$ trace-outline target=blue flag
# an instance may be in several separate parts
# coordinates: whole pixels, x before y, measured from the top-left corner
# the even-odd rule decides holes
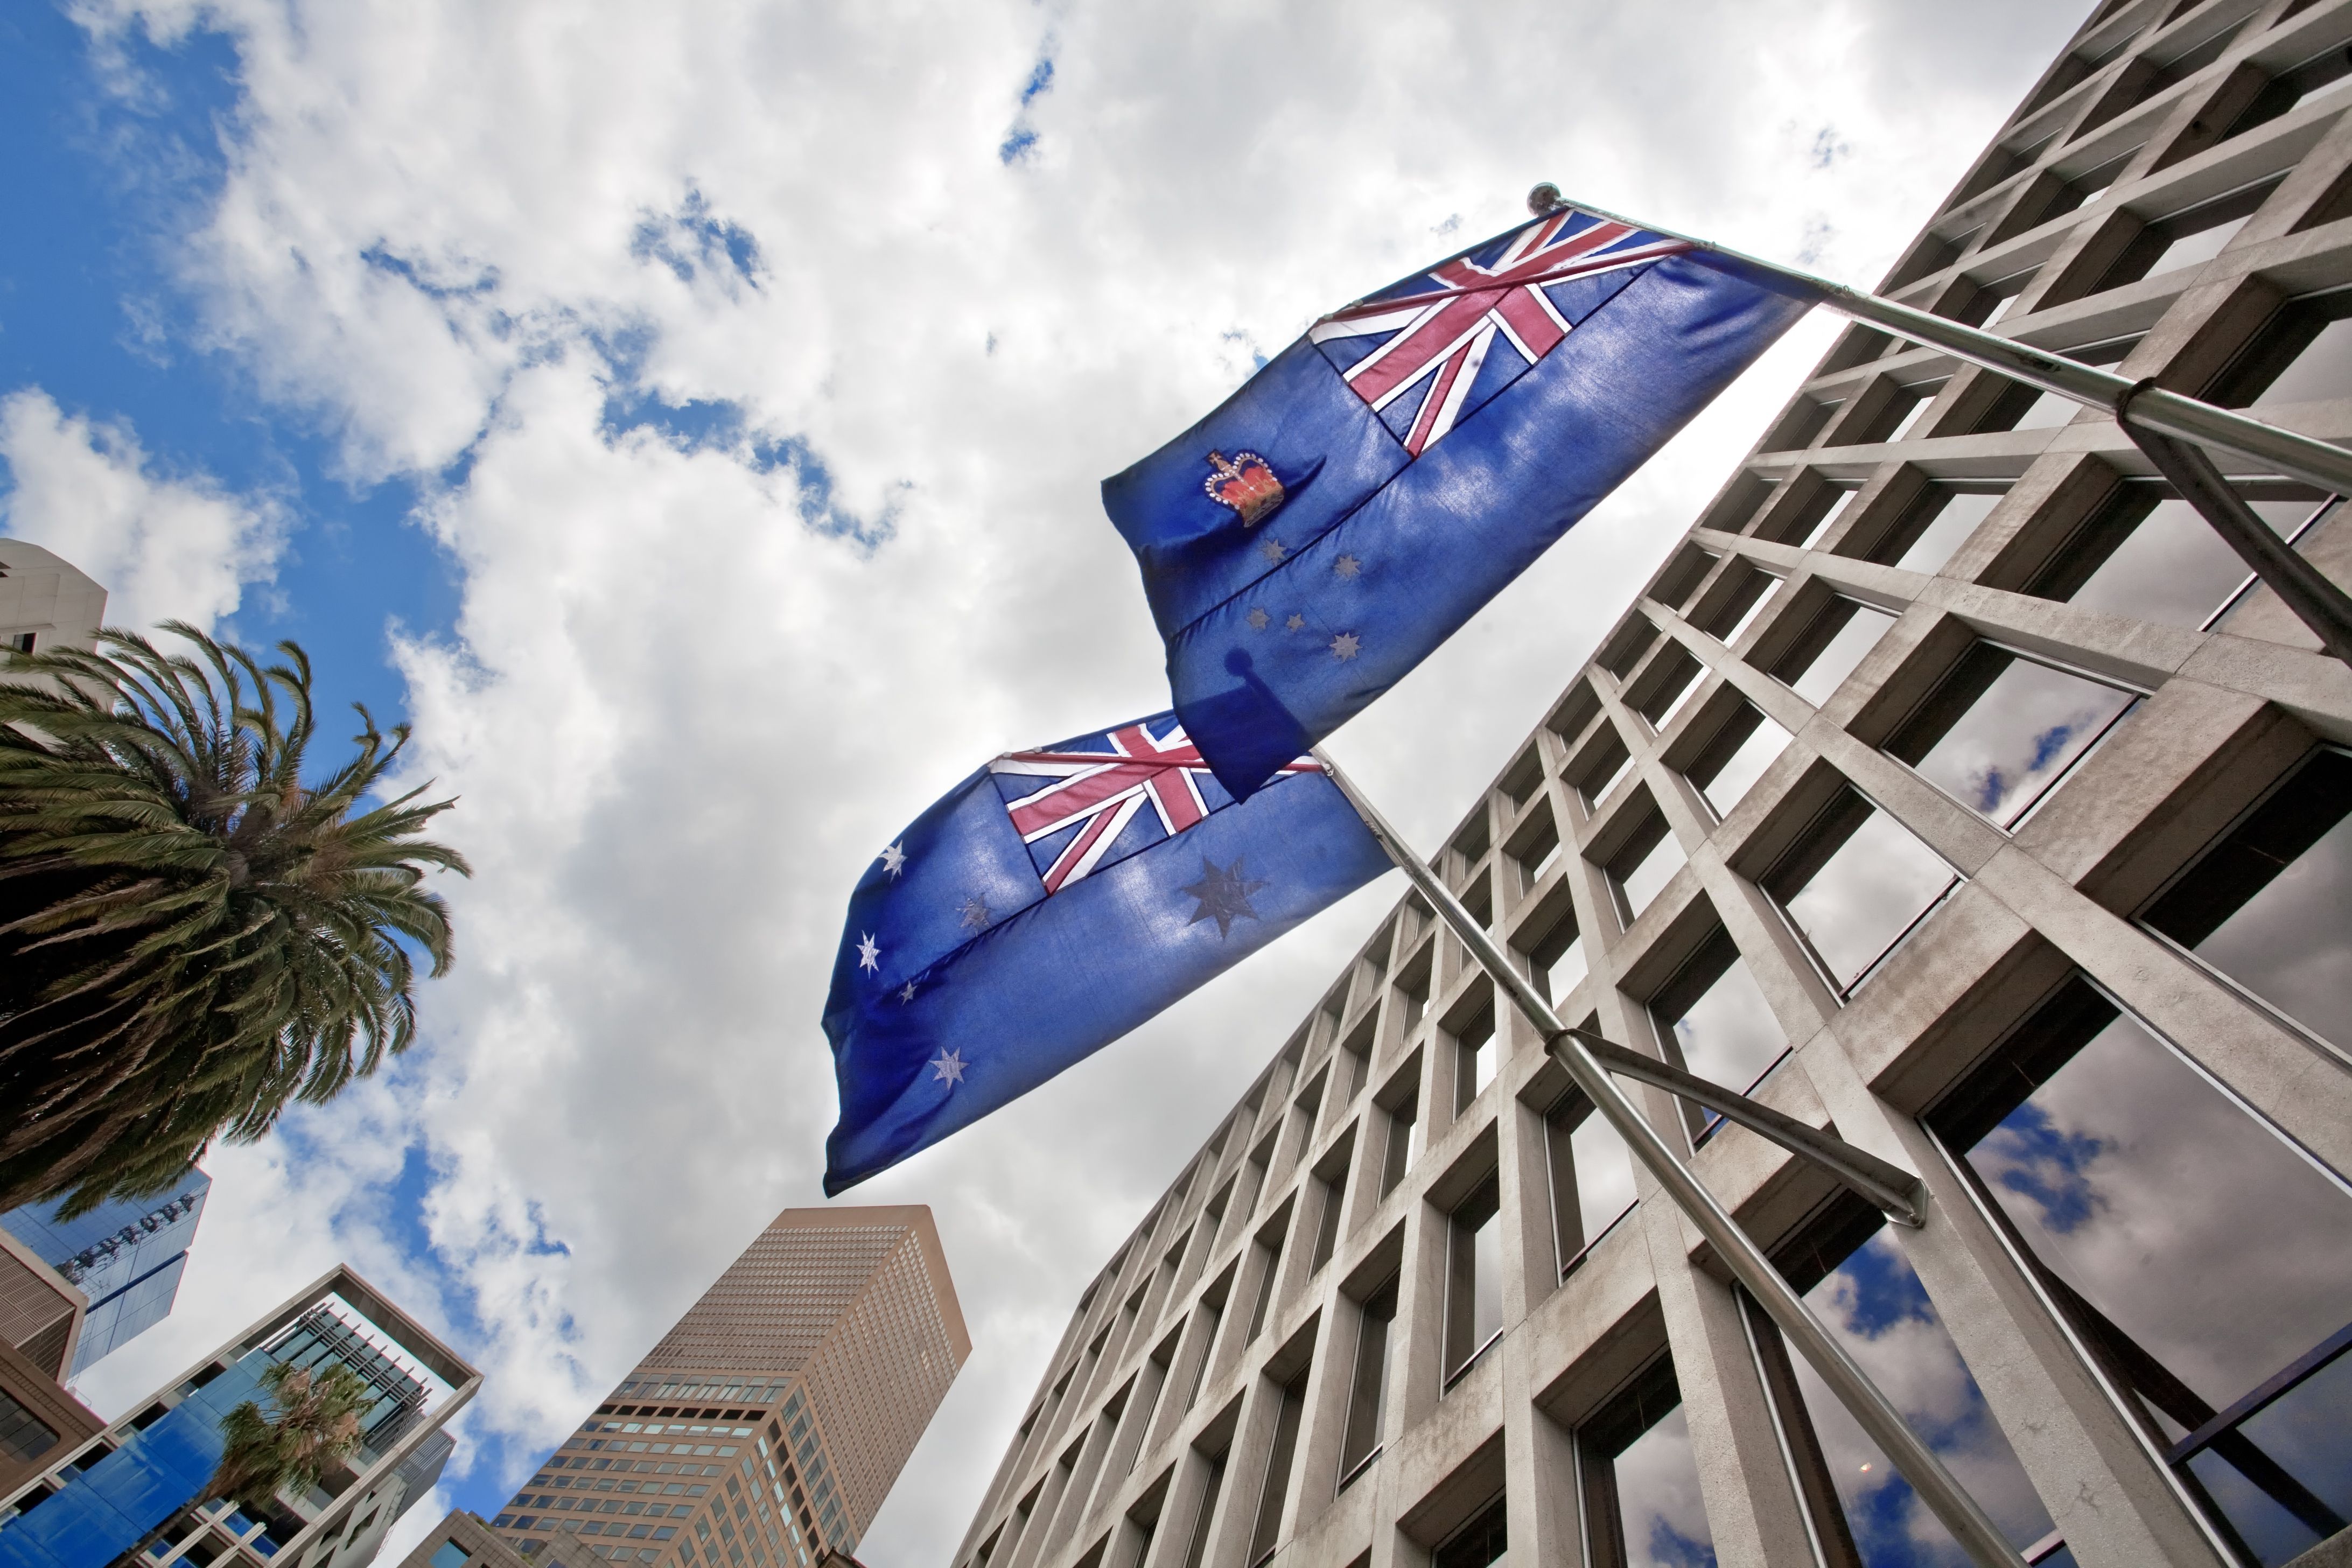
[[[1391,863],[1339,792],[1310,758],[1287,759],[1270,784],[1240,805],[1219,784],[1171,713],[1033,751],[1002,755],[964,780],[877,856],[853,895],[823,1020],[835,1062],[841,1116],[827,1143],[826,1193],[833,1196],[1018,1097],[1137,1026],[1231,965],[1386,870]]]
[[[1563,207],[1322,319],[1192,430],[1102,486],[1107,511],[1136,553],[1167,653],[1176,711],[1225,789],[1242,799],[1408,673],[1654,452],[1812,304],[1813,294],[1678,240]]]

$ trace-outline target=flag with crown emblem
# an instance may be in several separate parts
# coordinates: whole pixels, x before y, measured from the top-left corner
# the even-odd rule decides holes
[[[1312,758],[1288,758],[1248,801],[1238,804],[1213,775],[1173,714],[1161,714],[1043,748],[1002,755],[970,775],[876,855],[853,894],[822,1022],[834,1052],[841,1113],[827,1145],[826,1194],[836,1194],[1044,1083],[1389,868],[1386,854]]]
[[[1215,411],[1173,442],[1102,485],[1106,510],[1135,552],[1164,643],[1176,711],[1224,788],[1243,799],[1405,675],[1653,454],[1815,301],[1797,285],[1672,237],[1562,206],[1320,319]]]

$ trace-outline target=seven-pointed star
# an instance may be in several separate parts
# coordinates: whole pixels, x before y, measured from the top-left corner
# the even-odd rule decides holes
[[[862,971],[875,972],[878,970],[879,950],[871,933],[861,932],[858,947],[859,965]]]
[[[1337,558],[1334,563],[1335,574],[1341,579],[1355,579],[1360,572],[1360,563],[1357,557],[1343,554]]]
[[[902,843],[893,843],[883,851],[880,858],[890,876],[895,879],[901,874],[906,859]]]
[[[953,1085],[959,1083],[968,1064],[961,1059],[959,1052],[943,1049],[940,1055],[928,1063],[935,1071],[935,1080]]]
[[[1343,633],[1336,636],[1329,647],[1336,659],[1343,662],[1356,657],[1360,647],[1360,638],[1353,633]]]
[[[1247,614],[1246,620],[1253,629],[1263,630],[1270,622],[1271,617],[1263,607],[1253,607]]]
[[[1286,629],[1294,632],[1304,628],[1306,624],[1303,615],[1294,613],[1290,616],[1286,623]]]
[[[1283,561],[1288,552],[1286,547],[1276,539],[1269,537],[1262,541],[1258,548],[1261,554],[1269,562],[1277,563]]]
[[[968,899],[961,909],[961,925],[968,929],[986,929],[992,918],[992,912],[980,897],[974,896]]]
[[[1234,921],[1239,918],[1262,919],[1248,901],[1251,894],[1269,885],[1265,880],[1247,879],[1243,858],[1237,856],[1229,868],[1219,868],[1204,857],[1201,880],[1179,890],[1197,900],[1199,906],[1188,924],[1213,918],[1217,921],[1221,939],[1227,936]]]

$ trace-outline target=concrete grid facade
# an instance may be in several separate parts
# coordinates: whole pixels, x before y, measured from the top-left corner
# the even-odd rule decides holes
[[[1687,1065],[1922,1174],[1930,1217],[1898,1235],[1773,1146],[1627,1085],[1666,1135],[1926,1430],[1941,1397],[1947,1458],[2032,1561],[2124,1565],[2286,1562],[2335,1534],[2352,1508],[2346,1342],[2352,1233],[2352,830],[2344,826],[2352,679],[2208,537],[2108,417],[2052,404],[1945,356],[1851,326],[1433,862],[1548,987],[1562,1016]],[[1626,1165],[1525,1024],[1409,896],[1087,1290],[956,1556],[959,1568],[1172,1568],[1546,1563],[1839,1563],[1960,1561],[1740,1298],[1669,1200]],[[2099,6],[1880,287],[1892,297],[2335,440],[2352,439],[2352,0],[2126,0]],[[2249,474],[2244,493],[2340,583],[2352,577],[2352,531],[2310,491]],[[1911,1304],[1872,1321],[1873,1279]]]

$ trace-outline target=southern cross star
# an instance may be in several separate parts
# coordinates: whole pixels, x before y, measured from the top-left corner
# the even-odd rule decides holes
[[[968,929],[986,929],[992,918],[992,912],[980,897],[974,896],[968,899],[961,910],[961,924]]]
[[[1334,563],[1335,574],[1342,579],[1356,579],[1360,573],[1360,562],[1355,556],[1343,554],[1338,557]]]
[[[1354,633],[1343,633],[1335,637],[1329,647],[1335,659],[1344,662],[1357,656],[1360,647],[1360,640]]]
[[[871,933],[861,932],[858,947],[859,964],[861,971],[871,972],[878,971],[879,950]]]
[[[1288,617],[1286,623],[1286,630],[1293,632],[1305,628],[1306,624],[1303,615],[1295,613]]]
[[[932,1059],[927,1064],[934,1069],[936,1081],[944,1082],[951,1086],[959,1083],[968,1064],[961,1059],[959,1052],[943,1048],[940,1056]]]
[[[898,994],[902,1005],[910,1003],[916,994],[916,984],[910,980],[903,984]]]
[[[1221,940],[1228,935],[1235,919],[1262,919],[1249,902],[1249,895],[1269,885],[1263,879],[1248,879],[1242,858],[1237,857],[1229,867],[1221,868],[1203,858],[1202,879],[1179,890],[1197,900],[1199,906],[1188,924],[1212,919],[1217,921]]]
[[[1278,563],[1284,560],[1288,552],[1286,547],[1276,539],[1269,537],[1261,542],[1258,547],[1260,553],[1270,563]]]
[[[891,878],[896,879],[901,874],[906,859],[902,843],[893,843],[882,852],[880,858]]]
[[[1248,613],[1245,618],[1254,630],[1263,630],[1270,622],[1271,617],[1263,607],[1253,607]]]

